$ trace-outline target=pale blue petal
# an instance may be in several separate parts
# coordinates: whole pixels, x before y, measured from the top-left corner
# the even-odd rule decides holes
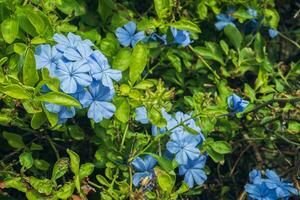
[[[132,36],[135,32],[136,30],[136,24],[132,21],[128,22],[128,23],[124,25],[125,30]]]
[[[140,172],[147,171],[147,168],[146,167],[143,159],[139,157],[138,157],[134,159],[132,163],[133,166],[135,170]]]

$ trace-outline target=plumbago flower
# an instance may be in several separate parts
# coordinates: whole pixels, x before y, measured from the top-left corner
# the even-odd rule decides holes
[[[244,100],[235,94],[233,94],[227,98],[227,102],[229,109],[236,113],[237,112],[243,112],[248,105],[249,103],[249,101]]]
[[[89,107],[88,112],[88,117],[92,119],[96,122],[100,122],[103,118],[108,119],[112,117],[116,109],[114,105],[108,101],[112,100],[114,93],[110,88],[103,85],[102,83],[98,82],[94,82],[89,86],[88,90],[82,91],[79,95],[79,100],[80,102],[83,106],[85,108]]]
[[[36,63],[36,68],[38,69],[47,68],[49,71],[51,76],[53,76],[54,71],[59,60],[61,59],[62,55],[62,54],[57,51],[56,47],[52,47],[48,44],[44,44],[46,45],[39,45],[36,49],[34,57],[35,57]]]
[[[234,23],[235,19],[236,18],[234,18],[228,14],[226,14],[220,13],[222,14],[218,14],[216,17],[217,21],[215,24],[215,26],[219,31],[223,29],[229,24],[233,25],[234,27],[235,25]]]
[[[89,40],[82,40],[81,37],[72,33],[68,33],[67,37],[61,34],[55,34],[53,38],[57,43],[53,48],[49,44],[37,46],[35,54],[36,65],[37,69],[47,68],[50,72],[50,76],[58,78],[60,81],[60,90],[65,93],[77,99],[82,103],[84,108],[88,108],[88,117],[92,119],[96,122],[100,122],[103,118],[108,119],[115,113],[115,106],[110,102],[114,95],[113,80],[118,81],[123,77],[120,71],[111,69],[107,59],[100,51],[92,49],[93,43]],[[46,103],[45,106],[48,111],[53,113],[57,113],[59,118],[59,123],[64,123],[67,119],[75,116],[75,108]]]
[[[198,158],[189,162],[185,165],[180,165],[179,168],[179,175],[184,175],[184,181],[188,184],[190,188],[193,188],[195,183],[198,185],[202,185],[205,181],[208,178],[203,170],[203,169],[205,165],[207,156],[205,155],[200,155]]]
[[[149,155],[148,155],[143,159],[139,157],[137,157],[132,163],[132,167],[133,165],[134,169],[136,172],[133,176],[133,182],[134,186],[138,187],[140,184],[141,180],[145,179],[143,178],[147,178],[151,179],[155,176],[153,168],[154,168],[157,162],[156,159],[155,159]]]
[[[184,47],[188,46],[191,42],[190,37],[190,32],[185,30],[179,30],[173,27],[170,28],[173,38],[173,43],[181,45]]]
[[[142,31],[136,33],[136,24],[132,21],[130,21],[130,22],[124,25],[124,27],[120,27],[116,29],[116,35],[121,45],[125,46],[126,47],[131,45],[131,47],[135,47],[135,46],[137,43],[145,38],[144,32]]]
[[[282,198],[287,199],[291,196],[299,194],[296,188],[295,189],[292,183],[282,181],[280,177],[277,175],[275,171],[267,169],[266,172],[266,178],[262,178],[261,176],[261,172],[257,170],[253,170],[249,173],[250,183],[245,185],[245,189],[251,199],[260,200],[271,200],[278,199]]]
[[[136,115],[135,120],[143,124],[148,124],[149,122],[147,115],[147,111],[145,107],[144,106],[140,106],[142,107],[139,107],[135,109]]]

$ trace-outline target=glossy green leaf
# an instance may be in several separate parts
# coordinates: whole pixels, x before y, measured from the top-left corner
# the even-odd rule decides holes
[[[75,175],[78,175],[79,173],[80,159],[79,155],[75,152],[69,149],[67,149],[67,152],[70,158],[70,167],[72,171]]]
[[[81,104],[74,98],[73,97],[62,92],[48,92],[48,93],[41,95],[37,97],[36,96],[36,100],[40,100],[39,101],[52,103],[60,105],[69,106],[75,106],[80,108],[81,106]]]
[[[3,86],[0,85],[0,92],[1,92],[13,98],[18,99],[30,99],[31,97],[31,93],[29,92],[23,87],[19,85],[15,84],[9,84],[11,85]]]
[[[171,26],[177,29],[182,30],[186,30],[191,32],[200,33],[201,31],[198,25],[189,20],[185,19],[182,19],[180,20],[170,24],[170,26]]]
[[[80,166],[79,173],[80,180],[91,175],[93,173],[95,165],[91,163],[86,163],[84,164],[83,164]]]
[[[234,26],[230,24],[228,25],[224,28],[224,32],[227,37],[231,43],[235,48],[236,49],[240,49],[241,47],[242,41],[243,39],[241,34],[239,30]]]
[[[21,164],[24,169],[29,169],[33,166],[34,162],[33,158],[31,153],[27,152],[23,152],[19,157],[20,164]]]
[[[146,66],[148,59],[148,50],[146,46],[140,43],[138,43],[134,48],[130,59],[130,66],[129,77],[131,82],[134,83],[138,80],[143,71]]]
[[[1,29],[2,35],[5,41],[10,44],[15,40],[18,34],[19,30],[19,23],[17,19],[13,18],[9,18],[5,20],[1,23]]]
[[[3,137],[7,140],[8,144],[14,148],[18,149],[21,148],[25,147],[25,145],[21,136],[17,134],[8,132],[7,131],[3,131]]]
[[[34,55],[33,49],[28,48],[25,54],[25,58],[23,68],[23,82],[25,85],[34,86],[37,82],[39,79],[39,77],[37,73],[35,60]]]

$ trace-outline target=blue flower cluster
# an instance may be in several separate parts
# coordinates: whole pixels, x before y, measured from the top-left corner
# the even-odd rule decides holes
[[[160,134],[161,133],[170,132],[170,141],[166,145],[167,153],[172,154],[179,165],[179,175],[184,175],[184,179],[191,189],[195,184],[199,185],[203,184],[207,178],[205,173],[203,169],[205,165],[207,156],[202,154],[199,149],[204,140],[204,137],[201,132],[201,128],[197,126],[193,118],[191,113],[187,114],[180,112],[176,112],[174,116],[170,115],[164,110],[162,110],[162,114],[167,122],[167,126],[159,129]],[[136,120],[144,124],[149,122],[147,115],[147,111],[145,107],[140,107],[136,109]],[[158,129],[156,126],[152,126],[152,135],[157,136]]]
[[[60,90],[65,93],[77,99],[82,104],[83,108],[88,108],[88,117],[92,119],[96,122],[100,122],[103,118],[107,119],[111,118],[115,111],[115,106],[110,102],[114,95],[113,81],[119,81],[122,77],[121,71],[117,70],[111,69],[107,59],[100,51],[92,49],[93,43],[89,40],[82,40],[81,37],[72,33],[68,33],[67,37],[61,34],[55,34],[53,39],[58,43],[52,47],[48,44],[40,45],[36,47],[35,55],[36,65],[37,69],[47,68],[50,72],[50,76],[58,78],[60,81]],[[53,103],[46,103],[45,106],[48,111],[53,113],[57,113],[59,118],[58,123],[63,123],[67,121],[67,119],[75,116],[75,108],[52,104]]]
[[[234,112],[235,113],[239,112],[243,112],[248,105],[250,101],[244,100],[235,94],[231,94],[233,95],[230,95],[227,99],[228,108]]]
[[[217,21],[215,24],[215,26],[219,31],[223,29],[229,24],[236,26],[236,19],[233,17],[234,9],[229,9],[226,13],[226,14],[221,13],[216,16]],[[255,33],[259,28],[259,20],[258,16],[257,11],[251,8],[248,8],[247,12],[249,15],[253,17],[253,19],[251,19],[245,22],[244,25],[243,29],[245,34]],[[270,28],[269,27],[268,32],[270,37],[273,38],[277,36],[278,35],[278,31],[274,29]]]
[[[265,174],[267,178],[262,178],[261,172],[257,170],[252,170],[249,174],[250,184],[246,184],[245,186],[245,190],[248,194],[250,200],[274,200],[283,198],[284,199],[289,199],[289,197],[295,195],[299,195],[299,194],[296,188],[294,188],[293,184],[288,182],[283,181],[276,173],[275,171],[267,169]]]
[[[132,21],[130,21],[122,27],[117,28],[116,31],[116,35],[121,45],[126,47],[130,46],[133,47],[140,41],[146,42],[151,40],[154,41],[158,41],[165,45],[169,44],[168,43],[167,39],[167,35],[165,34],[161,36],[154,32],[149,36],[145,35],[144,31],[136,32],[136,24]],[[190,36],[190,32],[185,30],[179,30],[173,27],[170,27],[171,34],[173,39],[170,43],[171,44],[176,44],[181,45],[185,47],[189,45],[191,42]]]
[[[150,180],[155,176],[153,168],[154,168],[157,162],[156,159],[155,159],[149,155],[147,155],[146,157],[145,155],[144,161],[142,158],[138,157],[132,162],[132,166],[133,166],[136,172],[133,177],[133,182],[134,186],[138,187],[143,179],[148,179]]]

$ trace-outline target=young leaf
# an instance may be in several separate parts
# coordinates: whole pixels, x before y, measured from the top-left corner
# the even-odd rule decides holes
[[[13,18],[9,18],[5,20],[4,20],[1,25],[1,30],[4,41],[10,44],[15,40],[18,34],[19,30],[19,23],[17,19]]]
[[[41,127],[47,120],[46,114],[43,112],[38,112],[40,113],[35,113],[32,118],[31,121],[31,126],[33,129],[37,129]]]
[[[69,159],[64,157],[65,158],[60,158],[59,161],[58,159],[54,165],[52,173],[52,177],[51,179],[52,181],[56,181],[56,180],[64,175],[68,170],[69,163]]]
[[[129,120],[130,110],[130,106],[128,102],[127,98],[119,98],[116,100],[116,104],[117,108],[115,114],[116,118],[122,122],[125,123]]]
[[[24,169],[30,169],[33,165],[33,163],[34,161],[32,156],[31,153],[27,152],[23,152],[19,157],[20,164],[21,164]]]
[[[130,59],[130,64],[129,77],[131,82],[134,83],[136,82],[142,73],[143,72],[148,60],[148,50],[144,44],[138,43],[134,48],[133,52]]]
[[[171,193],[173,188],[175,184],[176,177],[173,171],[173,175],[170,174],[164,171],[157,167],[156,168],[155,166],[154,171],[156,175],[158,184],[161,189],[166,192]]]
[[[37,73],[35,60],[34,55],[34,53],[32,49],[28,48],[25,54],[25,56],[23,68],[23,82],[25,85],[34,86],[39,79],[38,73]]]
[[[60,199],[68,199],[73,193],[75,188],[75,184],[72,182],[69,182],[65,183],[61,188],[60,187],[56,193],[55,191],[55,196]]]
[[[19,85],[15,84],[9,84],[11,85],[3,86],[0,85],[0,91],[5,94],[13,98],[18,99],[29,99],[31,98],[31,94],[23,87]]]
[[[197,25],[191,21],[186,19],[182,19],[180,20],[170,24],[170,26],[171,26],[177,29],[181,30],[185,30],[190,31],[190,32],[201,33],[201,31],[198,25]]]
[[[75,152],[69,149],[67,149],[67,152],[70,157],[70,167],[72,171],[75,175],[78,175],[79,173],[80,159],[79,155]]]
[[[81,164],[79,171],[79,175],[81,181],[84,178],[89,176],[93,173],[95,165],[91,163],[86,163],[82,165]]]
[[[25,147],[25,145],[21,136],[16,134],[5,131],[3,131],[3,137],[7,140],[8,144],[14,148],[18,149],[21,148]]]
[[[36,100],[40,100],[39,101],[52,103],[60,105],[69,106],[75,106],[80,108],[81,106],[81,104],[74,98],[73,97],[62,92],[49,92],[40,96],[36,97]]]
[[[242,39],[243,39],[241,34],[239,30],[234,26],[230,24],[228,25],[224,28],[224,31],[226,35],[231,43],[237,50],[240,49],[242,43]]]
[[[223,154],[227,154],[232,152],[232,149],[229,143],[225,141],[215,141],[214,143],[210,144],[210,145],[214,151],[216,151],[218,153]]]

